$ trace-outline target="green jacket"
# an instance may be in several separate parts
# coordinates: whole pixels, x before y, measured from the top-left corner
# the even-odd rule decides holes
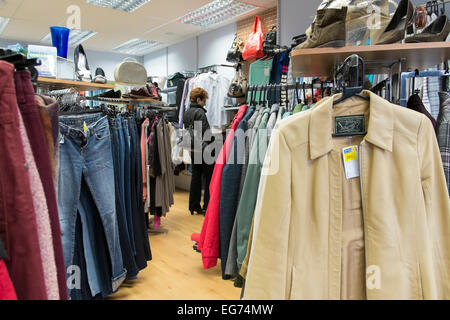
[[[267,139],[264,139],[263,131],[259,131],[262,129],[266,129],[269,116],[270,109],[264,110],[261,122],[258,128],[258,133],[256,134],[256,138],[250,153],[249,162],[242,192],[236,215],[237,223],[237,259],[239,270],[246,255],[249,235],[256,203],[261,172],[265,154],[267,149]]]

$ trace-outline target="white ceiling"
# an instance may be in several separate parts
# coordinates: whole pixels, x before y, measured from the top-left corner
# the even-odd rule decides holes
[[[94,31],[99,33],[83,43],[83,48],[93,50],[111,52],[113,48],[133,38],[138,38],[158,41],[162,43],[151,51],[155,51],[239,20],[269,8],[276,6],[277,0],[241,0],[241,1],[258,6],[260,9],[208,29],[177,23],[176,19],[210,2],[212,0],[152,0],[132,13],[86,4],[86,0],[0,0],[0,16],[12,19],[1,35],[0,38],[34,42],[38,42],[49,33],[49,27],[54,25],[65,26],[69,15],[65,12],[70,5],[78,5],[81,10],[81,29]]]

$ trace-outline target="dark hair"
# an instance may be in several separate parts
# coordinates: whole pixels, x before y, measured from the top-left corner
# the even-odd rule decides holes
[[[202,99],[200,100],[205,100],[209,98],[208,92],[201,88],[196,88],[194,89],[193,89],[190,95],[190,100],[192,103],[196,103],[198,98]]]

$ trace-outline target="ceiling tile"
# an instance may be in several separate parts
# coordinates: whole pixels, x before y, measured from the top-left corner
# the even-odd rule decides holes
[[[156,28],[152,31],[143,33],[141,37],[145,39],[153,40],[161,42],[173,41],[173,39],[177,38],[182,38],[186,39],[186,37],[190,35],[194,35],[198,32],[202,30],[202,29],[196,26],[190,25],[186,25],[174,22],[165,25],[161,27]]]
[[[69,16],[66,12],[67,8],[75,2],[67,0],[47,1],[41,1],[37,4],[38,1],[34,0],[23,0],[22,4],[15,13],[13,17],[17,19],[26,20],[45,22],[49,26],[58,24],[63,20],[65,27],[67,19]]]
[[[24,0],[8,0],[4,6],[0,5],[0,16],[2,17],[6,17],[11,18],[20,6],[23,1]]]
[[[48,25],[48,24],[40,22],[24,20],[15,19],[11,19],[4,31],[1,35],[2,38],[34,42],[38,42],[50,31]]]
[[[170,21],[182,16],[189,12],[199,8],[210,2],[212,0],[169,0],[151,0],[148,4],[135,11],[136,15],[142,15],[147,17],[155,17],[160,19],[164,19]]]

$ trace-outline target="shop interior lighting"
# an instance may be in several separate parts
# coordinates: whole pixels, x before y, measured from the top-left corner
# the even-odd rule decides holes
[[[0,17],[0,33],[1,35],[8,24],[10,20],[9,18]]]
[[[178,19],[177,22],[185,24],[189,24],[204,28],[210,27],[234,18],[254,10],[259,7],[235,0],[215,0],[198,9],[193,11]]]
[[[113,51],[120,52],[118,53],[137,55],[142,55],[147,53],[153,48],[160,44],[159,43],[155,41],[151,40],[143,40],[135,38],[135,39],[130,40],[114,48],[113,47]]]
[[[151,0],[87,0],[87,3],[90,4],[94,5],[113,9],[117,10],[121,10],[127,12],[132,12],[136,10],[150,1]]]
[[[93,36],[97,34],[97,32],[86,30],[72,29],[71,31],[70,29],[69,40],[69,46],[75,47],[76,46],[82,43]],[[44,37],[41,41],[45,43],[52,43],[51,32]]]

